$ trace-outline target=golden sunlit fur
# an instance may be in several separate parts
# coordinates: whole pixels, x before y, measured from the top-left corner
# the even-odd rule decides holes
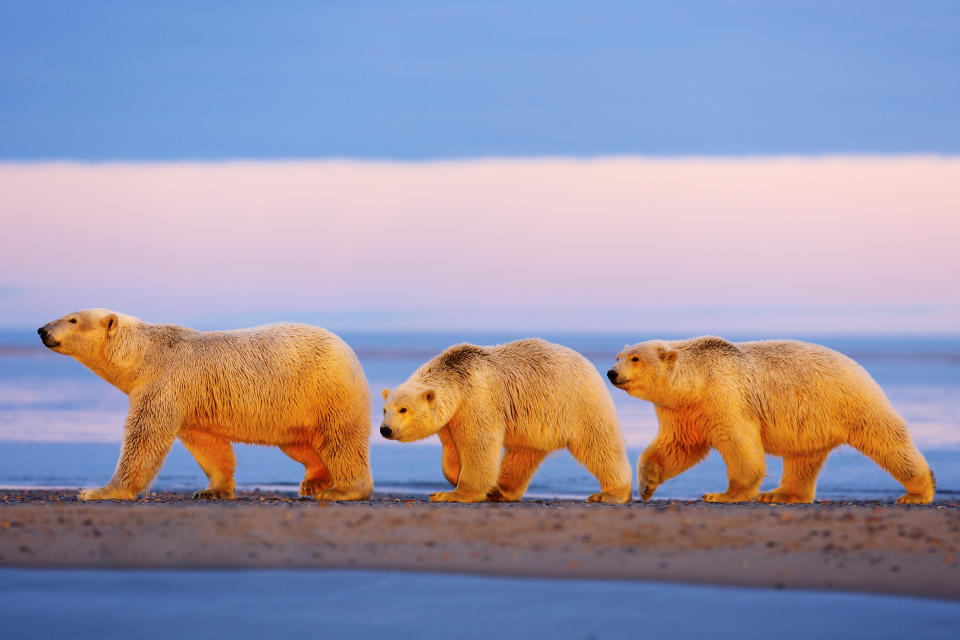
[[[715,502],[759,501],[768,502],[813,502],[817,476],[831,449],[847,443],[867,455],[905,486],[907,492],[898,503],[930,503],[934,494],[933,476],[923,456],[913,444],[904,421],[890,404],[879,385],[855,361],[826,347],[791,340],[732,343],[711,336],[684,341],[651,341],[625,347],[608,375],[616,386],[655,405],[660,427],[655,439],[638,460],[638,486],[644,501],[650,498],[659,485],[701,461],[712,447],[719,451],[727,465],[729,486],[725,492],[704,494],[704,501]],[[780,486],[772,491],[758,494],[765,471],[764,453],[784,457],[784,468]]]
[[[601,377],[589,361],[571,349],[534,338],[491,347],[463,344],[451,347],[419,368],[407,381],[392,391],[384,389],[384,436],[404,442],[419,440],[437,432],[443,445],[442,470],[455,490],[431,494],[431,500],[448,502],[513,501],[521,498],[539,464],[552,451],[565,448],[600,481],[601,493],[591,495],[589,501],[624,503],[632,497],[631,472],[613,402]]]
[[[275,445],[307,468],[300,492],[320,499],[351,500],[368,498],[372,490],[368,453],[370,404],[368,387],[362,368],[350,347],[333,333],[308,325],[280,324],[233,331],[201,332],[173,325],[155,325],[104,309],[91,309],[74,313],[46,325],[40,331],[46,346],[73,357],[128,395],[130,404],[119,462],[112,480],[103,488],[82,491],[80,499],[131,499],[144,490],[156,474],[175,440],[178,436],[210,479],[208,488],[195,494],[196,498],[233,498],[235,457],[230,442]]]

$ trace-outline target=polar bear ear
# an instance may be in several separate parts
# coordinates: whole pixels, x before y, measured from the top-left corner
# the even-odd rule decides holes
[[[658,352],[659,358],[666,364],[673,364],[676,360],[679,353],[675,350],[671,350],[659,349]]]
[[[101,325],[108,333],[112,331],[117,328],[118,324],[118,318],[116,314],[111,313],[103,318],[101,321]]]
[[[422,396],[426,401],[430,403],[434,402],[436,395],[434,389],[430,389],[423,392]]]
[[[385,387],[382,391],[382,397],[385,401],[391,392],[391,389]]]

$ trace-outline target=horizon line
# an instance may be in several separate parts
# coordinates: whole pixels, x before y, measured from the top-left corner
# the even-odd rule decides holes
[[[662,162],[683,161],[744,161],[837,160],[881,161],[890,159],[949,160],[960,158],[960,149],[950,152],[919,151],[901,152],[884,152],[830,151],[818,153],[800,153],[794,152],[772,153],[712,154],[702,153],[650,154],[634,153],[497,155],[493,154],[414,157],[390,156],[277,156],[273,157],[241,156],[224,157],[206,156],[169,158],[136,157],[96,158],[65,157],[35,158],[8,158],[0,156],[0,167],[32,165],[53,166],[180,165],[340,164],[371,165],[413,164],[418,165],[447,164],[519,163],[537,161],[581,163],[621,160],[642,160]]]

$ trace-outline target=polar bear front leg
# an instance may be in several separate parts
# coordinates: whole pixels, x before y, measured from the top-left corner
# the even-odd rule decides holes
[[[650,500],[657,489],[664,481],[664,473],[658,458],[654,455],[648,455],[646,451],[641,457],[638,463],[637,472],[637,477],[638,489],[641,500],[646,501]]]
[[[782,478],[780,484],[776,489],[759,494],[757,500],[761,502],[774,503],[812,503],[815,497],[817,477],[830,451],[826,450],[804,455],[796,455],[784,457]]]
[[[313,480],[301,485],[301,489],[311,490],[318,489],[313,495],[314,499],[320,501],[361,501],[370,499],[373,489],[373,479],[370,472],[368,444],[369,432],[369,416],[364,408],[362,416],[345,416],[340,424],[327,424],[315,433],[312,444],[322,466],[307,471]]]
[[[117,467],[110,482],[102,488],[82,490],[78,497],[80,501],[95,500],[130,500],[145,489],[157,473],[172,445],[180,426],[179,416],[173,404],[169,402],[158,392],[150,391],[145,393],[131,394],[131,408],[127,418],[120,456]]]
[[[685,471],[701,461],[709,451],[709,445],[704,442],[692,444],[681,442],[669,434],[660,433],[641,455],[638,461],[637,472],[638,491],[642,500],[648,501],[661,484]]]
[[[482,502],[486,500],[489,493],[496,485],[500,464],[500,456],[502,448],[502,439],[485,440],[480,433],[470,433],[463,436],[456,442],[461,464],[457,485],[453,491],[432,493],[429,498],[433,502]]]
[[[758,429],[754,425],[748,423],[736,425],[713,440],[713,444],[723,458],[727,466],[728,488],[724,493],[705,493],[702,499],[706,502],[724,503],[752,501],[758,497],[760,485],[765,475],[764,452]]]
[[[460,457],[448,426],[441,429],[437,433],[442,445],[442,469],[444,476],[451,485],[455,487],[458,484],[460,472]]]

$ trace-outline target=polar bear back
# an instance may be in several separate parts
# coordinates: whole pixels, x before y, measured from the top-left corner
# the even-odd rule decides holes
[[[343,413],[356,413],[353,419],[369,423],[369,392],[362,368],[352,349],[336,335],[320,328],[297,324],[274,324],[240,330],[204,332],[175,328],[169,332],[169,339],[160,341],[151,363],[155,367],[157,383],[178,398],[187,413],[186,424],[210,431],[228,430],[233,438],[251,442],[276,442],[280,432],[295,429],[313,430],[322,422],[342,423]]]
[[[444,366],[455,373],[464,387],[464,403],[473,414],[489,416],[490,421],[505,425],[504,442],[524,442],[542,449],[564,448],[573,440],[588,440],[595,437],[608,437],[611,430],[619,434],[619,427],[612,399],[596,368],[584,357],[572,349],[538,339],[527,339],[490,347],[476,347],[462,345],[465,351],[460,357],[455,347],[447,351]],[[470,365],[459,367],[455,361],[462,356]]]
[[[769,454],[808,448],[814,443],[825,448],[831,448],[849,440],[852,432],[878,427],[906,432],[905,423],[891,405],[880,387],[858,363],[841,353],[820,345],[789,340],[736,343],[745,357],[751,382],[750,411],[762,422],[764,439]]]

